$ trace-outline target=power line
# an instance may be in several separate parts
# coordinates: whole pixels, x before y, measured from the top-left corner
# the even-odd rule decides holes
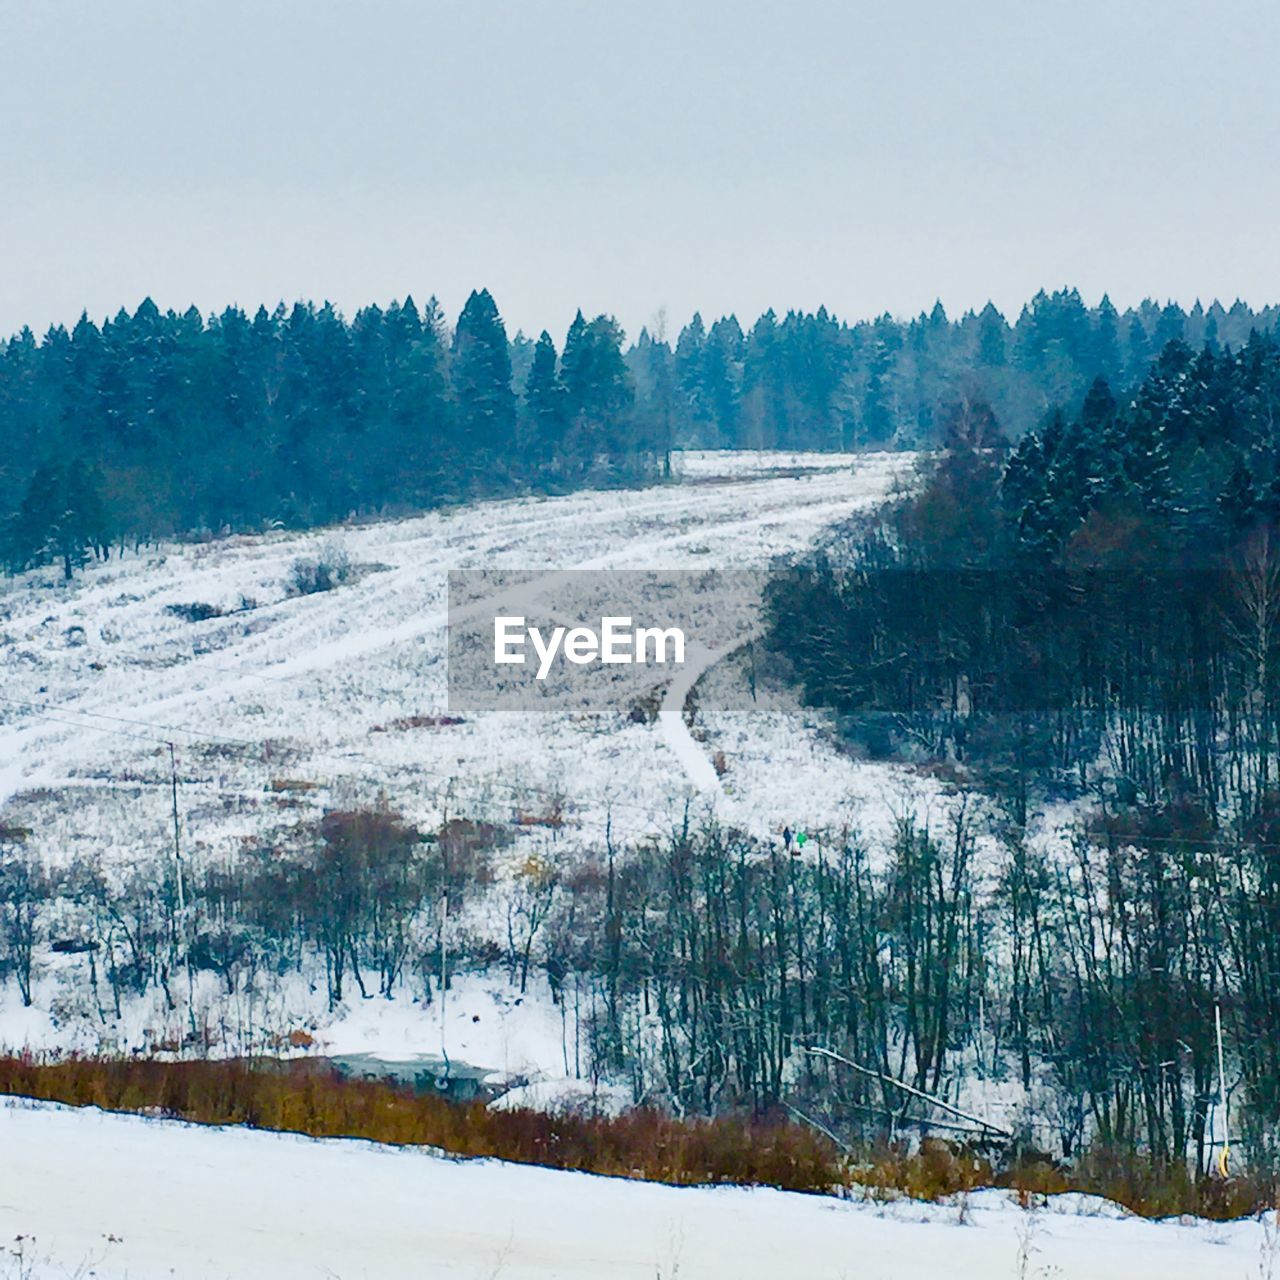
[[[0,702],[34,708],[45,718],[53,718],[49,711],[85,717],[108,720],[119,723],[129,724],[166,732],[184,734],[210,741],[224,742],[258,749],[262,745],[249,739],[216,734],[200,730],[195,730],[180,726],[161,724],[132,717],[90,710],[82,710],[72,706],[45,703],[11,698],[0,695]],[[157,737],[152,740],[167,744],[170,739]]]

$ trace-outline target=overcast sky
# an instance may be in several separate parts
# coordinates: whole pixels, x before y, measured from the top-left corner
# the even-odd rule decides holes
[[[358,0],[204,0],[0,0],[1,331],[103,315],[151,295],[162,308],[328,297],[349,313],[364,302],[436,293],[452,317],[473,286],[488,285],[512,330],[550,328],[559,342],[575,308],[614,312],[632,335],[664,305],[674,330],[696,309],[749,321],[764,309],[826,305],[843,317],[914,313],[940,297],[951,312],[994,301],[1012,310],[1039,288],[1076,283],[1088,298],[1280,301],[1280,7],[1271,2],[880,0]]]

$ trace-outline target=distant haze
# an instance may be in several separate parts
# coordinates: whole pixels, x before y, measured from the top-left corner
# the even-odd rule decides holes
[[[1142,298],[1280,300],[1280,176],[1275,140],[1280,111],[1280,5],[1081,0],[1060,4],[717,0],[361,0],[206,0],[202,3],[0,0],[1,331],[109,314],[150,294],[162,308],[328,297],[349,313],[365,302],[436,293],[452,318],[473,286],[490,287],[511,330],[563,332],[576,308],[615,313],[632,336],[665,305],[672,332],[695,310],[752,319],[765,308],[826,306],[847,319],[927,309],[939,296],[952,313],[987,301],[1013,312],[1039,288],[1076,284],[1091,303],[1106,289],[1121,308]]]

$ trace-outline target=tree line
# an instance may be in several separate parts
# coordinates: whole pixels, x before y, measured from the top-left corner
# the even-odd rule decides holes
[[[206,319],[196,311],[162,313],[149,301],[98,326],[84,316],[70,331],[55,326],[40,342],[26,329],[0,349],[0,544],[9,569],[58,560],[68,577],[87,557],[167,536],[331,522],[357,514],[410,511],[482,496],[601,483],[652,473],[668,445],[651,433],[637,410],[634,380],[623,359],[621,331],[609,317],[576,318],[559,353],[545,333],[515,377],[512,345],[492,297],[483,289],[472,294],[451,330],[434,301],[364,308],[349,323],[332,307],[303,303],[248,315],[234,307]]]
[[[992,304],[951,320],[941,306],[910,320],[839,321],[825,310],[764,314],[746,330],[732,314],[707,324],[696,314],[672,342],[659,319],[630,345],[610,316],[576,317],[559,348],[550,334],[509,336],[492,295],[476,290],[451,326],[434,300],[364,307],[349,321],[328,303],[202,313],[161,311],[149,300],[98,325],[85,315],[70,329],[55,325],[40,340],[27,328],[0,346],[0,558],[10,571],[55,560],[68,575],[88,558],[161,537],[330,522],[356,515],[405,512],[481,496],[624,482],[668,471],[672,447],[843,449],[928,447],[945,438],[949,404],[982,401],[1014,435],[1058,404],[1073,409],[1099,374],[1118,387],[1136,382],[1156,352],[1175,338],[1215,352],[1275,326],[1277,310],[1144,304],[1120,314],[1105,297],[1094,309],[1066,289],[1033,298],[1011,324]]]
[[[1216,1081],[1212,1025],[1219,1003],[1239,1050],[1236,1121],[1260,1150],[1270,1150],[1280,1116],[1276,937],[1280,935],[1280,724],[1280,426],[1280,348],[1274,338],[1255,334],[1237,349],[1169,342],[1133,391],[1119,396],[1095,378],[1076,411],[1055,410],[1015,445],[1004,438],[986,404],[963,404],[949,415],[947,449],[925,466],[914,490],[874,518],[845,524],[796,572],[777,578],[769,602],[775,660],[812,703],[833,708],[841,734],[857,752],[924,763],[992,797],[1002,812],[1008,967],[1001,980],[1006,1036],[1030,1082],[1039,1064],[1051,1064],[1073,1127],[1172,1158],[1205,1151],[1204,1120]],[[1069,849],[1050,853],[1034,827],[1037,807],[1071,802],[1079,820]]]
[[[1119,402],[1103,378],[1095,379],[1076,415],[1056,411],[1010,448],[983,404],[956,409],[950,424],[950,448],[929,466],[917,492],[876,517],[836,531],[810,563],[776,581],[772,592],[773,645],[810,699],[831,706],[868,749],[961,761],[1025,795],[1032,783],[1084,790],[1101,786],[1123,803],[1163,804],[1189,796],[1226,820],[1258,813],[1277,784],[1280,588],[1280,346],[1257,335],[1236,352],[1171,343],[1133,394]]]

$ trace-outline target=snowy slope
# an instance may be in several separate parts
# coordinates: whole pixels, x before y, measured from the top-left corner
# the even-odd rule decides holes
[[[598,847],[608,821],[618,844],[672,829],[689,803],[697,816],[712,810],[761,834],[854,821],[866,830],[885,823],[903,802],[899,772],[839,756],[793,701],[735,713],[706,710],[694,739],[680,714],[685,694],[699,676],[716,679],[724,653],[707,654],[683,672],[655,724],[600,717],[481,714],[458,724],[430,723],[445,710],[446,573],[453,568],[506,566],[552,577],[573,568],[759,567],[804,549],[832,521],[879,504],[914,464],[909,455],[700,454],[676,458],[684,483],[639,490],[490,503],[367,526],[169,546],[91,566],[68,585],[52,569],[0,584],[0,823],[29,829],[28,848],[55,866],[81,856],[124,875],[134,866],[149,876],[173,846],[168,740],[176,746],[180,832],[185,858],[234,860],[245,844],[275,844],[326,807],[370,804],[382,796],[426,828],[459,814],[501,823],[562,811],[564,829],[521,825],[511,864],[529,847]],[[448,1009],[448,1027],[404,990],[392,1001],[354,1002],[330,1015],[318,983],[285,975],[252,995],[227,997],[203,974],[194,1000],[220,1052],[235,1052],[300,1027],[315,1033],[318,1048],[330,1051],[438,1052],[442,1043],[464,1060],[535,1081],[573,1080],[582,1062],[578,1031],[536,983],[523,1001],[502,979],[477,977]],[[0,1045],[44,1051],[126,1052],[173,1040],[180,1013],[164,1007],[158,992],[127,1000],[120,1016],[104,1021],[85,1002],[82,958],[44,955],[37,962],[35,1006],[22,1008],[15,985],[0,983]],[[332,591],[303,597],[289,593],[291,566],[336,545],[357,568],[354,580]],[[502,940],[505,910],[496,891],[465,924]],[[728,771],[722,782],[711,763],[717,751]],[[194,622],[189,605],[212,615]]]
[[[507,713],[476,717],[461,725],[405,728],[403,718],[439,716],[445,709],[445,574],[451,568],[507,566],[520,569],[754,567],[805,548],[827,523],[878,503],[912,461],[903,454],[820,460],[807,472],[799,455],[785,475],[742,475],[737,455],[697,455],[684,466],[722,482],[477,505],[452,512],[337,531],[233,539],[164,549],[91,567],[67,587],[50,571],[0,590],[0,820],[34,828],[40,850],[61,861],[79,853],[129,858],[169,840],[168,739],[178,747],[184,837],[193,847],[233,852],[239,840],[293,825],[307,809],[387,795],[419,821],[434,822],[447,810],[507,822],[515,811],[539,813],[562,800],[575,827],[597,837],[609,813],[622,838],[665,827],[687,797],[704,792],[709,769],[691,758],[686,741],[655,726],[564,717],[536,723]],[[319,553],[336,543],[359,569],[355,581],[329,593],[290,596],[287,583],[293,562]],[[224,613],[195,623],[169,611],[194,604]],[[765,828],[783,823],[770,811],[758,816]]]
[[[972,1195],[963,1224],[958,1209],[905,1202],[887,1207],[757,1189],[681,1189],[491,1162],[457,1162],[417,1151],[231,1129],[214,1129],[8,1100],[0,1104],[0,1242],[23,1251],[31,1269],[0,1257],[0,1274],[42,1280],[77,1275],[130,1279],[237,1280],[434,1280],[447,1277],[512,1280],[672,1280],[975,1280],[1017,1276],[1061,1280],[1187,1280],[1268,1276],[1267,1234],[1260,1224],[1152,1223],[1127,1217],[1103,1202],[1063,1196],[1031,1215],[997,1191]]]

